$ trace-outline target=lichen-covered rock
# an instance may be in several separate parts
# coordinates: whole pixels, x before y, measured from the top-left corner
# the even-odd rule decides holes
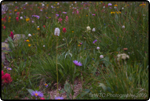
[[[11,51],[9,47],[9,44],[5,42],[2,42],[1,45],[2,49],[1,47],[1,51]],[[6,55],[8,52],[5,52]]]
[[[14,41],[14,45],[17,46],[18,46],[18,41],[21,39],[25,39],[26,38],[24,34],[15,34],[13,39]]]

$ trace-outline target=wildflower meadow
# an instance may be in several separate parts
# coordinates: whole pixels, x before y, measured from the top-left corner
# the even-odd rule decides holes
[[[53,99],[57,100],[70,99],[148,99],[149,96],[148,91],[149,68],[148,57],[148,35],[149,30],[148,7],[149,3],[137,1],[132,2],[94,1],[46,1],[29,2],[21,1],[3,1],[1,4],[1,75],[1,100],[10,99],[31,99],[40,100]]]

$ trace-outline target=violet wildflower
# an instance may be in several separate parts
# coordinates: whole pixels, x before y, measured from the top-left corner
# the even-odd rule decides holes
[[[7,66],[7,70],[12,70],[12,68],[8,67]]]
[[[62,12],[63,14],[67,14],[67,12]]]
[[[110,3],[108,3],[108,6],[112,6],[112,4]]]
[[[59,15],[60,14],[56,14],[57,18]]]
[[[65,98],[61,97],[55,97],[56,100],[63,100]]]
[[[73,63],[77,66],[82,66],[82,63],[77,61],[78,60],[74,60]]]
[[[97,42],[97,40],[94,40],[93,43]]]
[[[44,87],[48,87],[48,84],[47,83],[43,84],[46,86]]]
[[[39,97],[43,97],[43,93],[42,93],[39,91],[33,91],[31,94],[31,96]]]

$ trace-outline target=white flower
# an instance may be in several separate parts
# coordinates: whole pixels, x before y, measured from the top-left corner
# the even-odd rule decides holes
[[[28,36],[31,37],[32,36],[29,32]]]
[[[28,2],[25,2],[25,4],[28,4]]]
[[[42,6],[45,6],[45,4],[42,4]]]
[[[59,3],[56,4],[59,5]]]
[[[114,10],[115,9],[118,7],[114,6]]]
[[[36,27],[39,28],[39,26]]]
[[[124,24],[122,27],[123,28],[125,28]]]
[[[121,8],[124,9],[124,7]]]
[[[94,27],[92,30],[94,33],[96,31]]]
[[[117,57],[118,62],[120,59],[126,60],[124,59],[129,59],[129,55],[128,55],[124,53],[122,54],[118,54]]]
[[[22,15],[21,17],[20,15],[20,19],[23,19]]]
[[[33,23],[34,23],[33,19],[32,22]]]
[[[87,31],[90,31],[91,30],[90,26],[87,26]]]
[[[101,49],[99,48],[101,47],[97,47],[97,50]]]
[[[102,7],[105,8],[105,6]]]
[[[45,47],[45,45],[42,46]]]
[[[100,55],[101,60],[103,58],[105,57],[102,55]]]
[[[55,28],[54,33],[54,35],[59,36],[60,34],[60,29],[59,28]]]

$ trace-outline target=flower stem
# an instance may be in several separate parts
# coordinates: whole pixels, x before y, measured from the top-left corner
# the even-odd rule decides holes
[[[58,42],[58,38],[57,36],[56,43],[56,65],[57,77],[57,97],[58,95],[58,72],[57,59],[57,50]]]

